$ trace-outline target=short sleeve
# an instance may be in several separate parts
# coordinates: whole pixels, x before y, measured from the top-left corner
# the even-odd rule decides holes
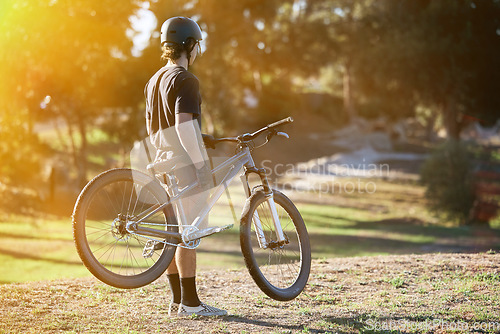
[[[201,102],[199,90],[199,81],[195,78],[189,77],[182,80],[178,89],[175,105],[175,114],[182,113],[189,113],[197,115],[201,114],[200,113],[200,106]]]

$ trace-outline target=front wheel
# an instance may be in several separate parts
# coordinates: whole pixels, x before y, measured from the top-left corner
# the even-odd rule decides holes
[[[275,300],[285,301],[292,300],[300,294],[306,285],[309,276],[311,264],[311,252],[308,234],[303,219],[292,201],[279,191],[274,190],[273,196],[280,222],[286,239],[285,243],[278,243],[271,211],[264,192],[260,190],[255,192],[247,201],[242,216],[240,226],[240,237],[241,247],[247,268],[255,282],[264,293]],[[265,241],[263,248],[256,227],[255,220],[259,219]]]

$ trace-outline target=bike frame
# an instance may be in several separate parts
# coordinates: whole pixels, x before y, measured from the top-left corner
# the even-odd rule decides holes
[[[165,184],[168,190],[169,200],[162,204],[157,204],[135,217],[127,223],[127,229],[131,233],[141,236],[157,237],[162,239],[171,238],[178,240],[178,244],[184,241],[198,239],[194,237],[189,240],[189,234],[183,236],[183,233],[168,231],[164,231],[141,226],[142,222],[149,217],[163,210],[168,206],[174,204],[178,209],[180,222],[179,226],[195,226],[194,232],[199,231],[199,227],[228,186],[243,167],[244,171],[240,176],[245,189],[245,194],[249,197],[251,192],[248,180],[248,175],[255,172],[260,178],[272,216],[276,233],[277,241],[282,242],[286,241],[279,219],[273,197],[273,193],[264,168],[259,169],[255,165],[249,147],[246,146],[240,147],[240,151],[210,171],[212,175],[227,169],[229,170],[208,200],[208,202],[191,224],[187,221],[182,204],[182,198],[188,194],[188,192],[199,185],[197,180],[182,189],[179,189],[174,175],[170,173],[165,174]],[[269,244],[264,235],[260,219],[256,211],[252,219],[256,232],[260,247],[265,249]],[[157,241],[169,244],[169,242],[157,240]]]

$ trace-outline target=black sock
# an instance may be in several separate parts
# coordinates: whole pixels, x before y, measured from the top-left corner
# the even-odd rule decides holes
[[[182,296],[181,300],[183,305],[191,307],[195,307],[200,305],[201,303],[198,297],[196,289],[195,277],[191,277],[187,278],[180,278],[180,282],[182,294]]]
[[[167,277],[169,281],[171,290],[172,292],[172,302],[175,303],[179,304],[181,301],[181,290],[179,274],[177,273],[175,274],[167,274]]]

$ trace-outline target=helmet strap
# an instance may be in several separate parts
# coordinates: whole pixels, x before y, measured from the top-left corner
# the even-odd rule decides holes
[[[193,39],[189,39],[184,43],[186,43],[185,47],[186,51],[187,54],[186,54],[188,62],[188,68],[190,64],[191,54],[193,50],[197,43],[198,42]],[[193,42],[195,43],[192,43]]]

